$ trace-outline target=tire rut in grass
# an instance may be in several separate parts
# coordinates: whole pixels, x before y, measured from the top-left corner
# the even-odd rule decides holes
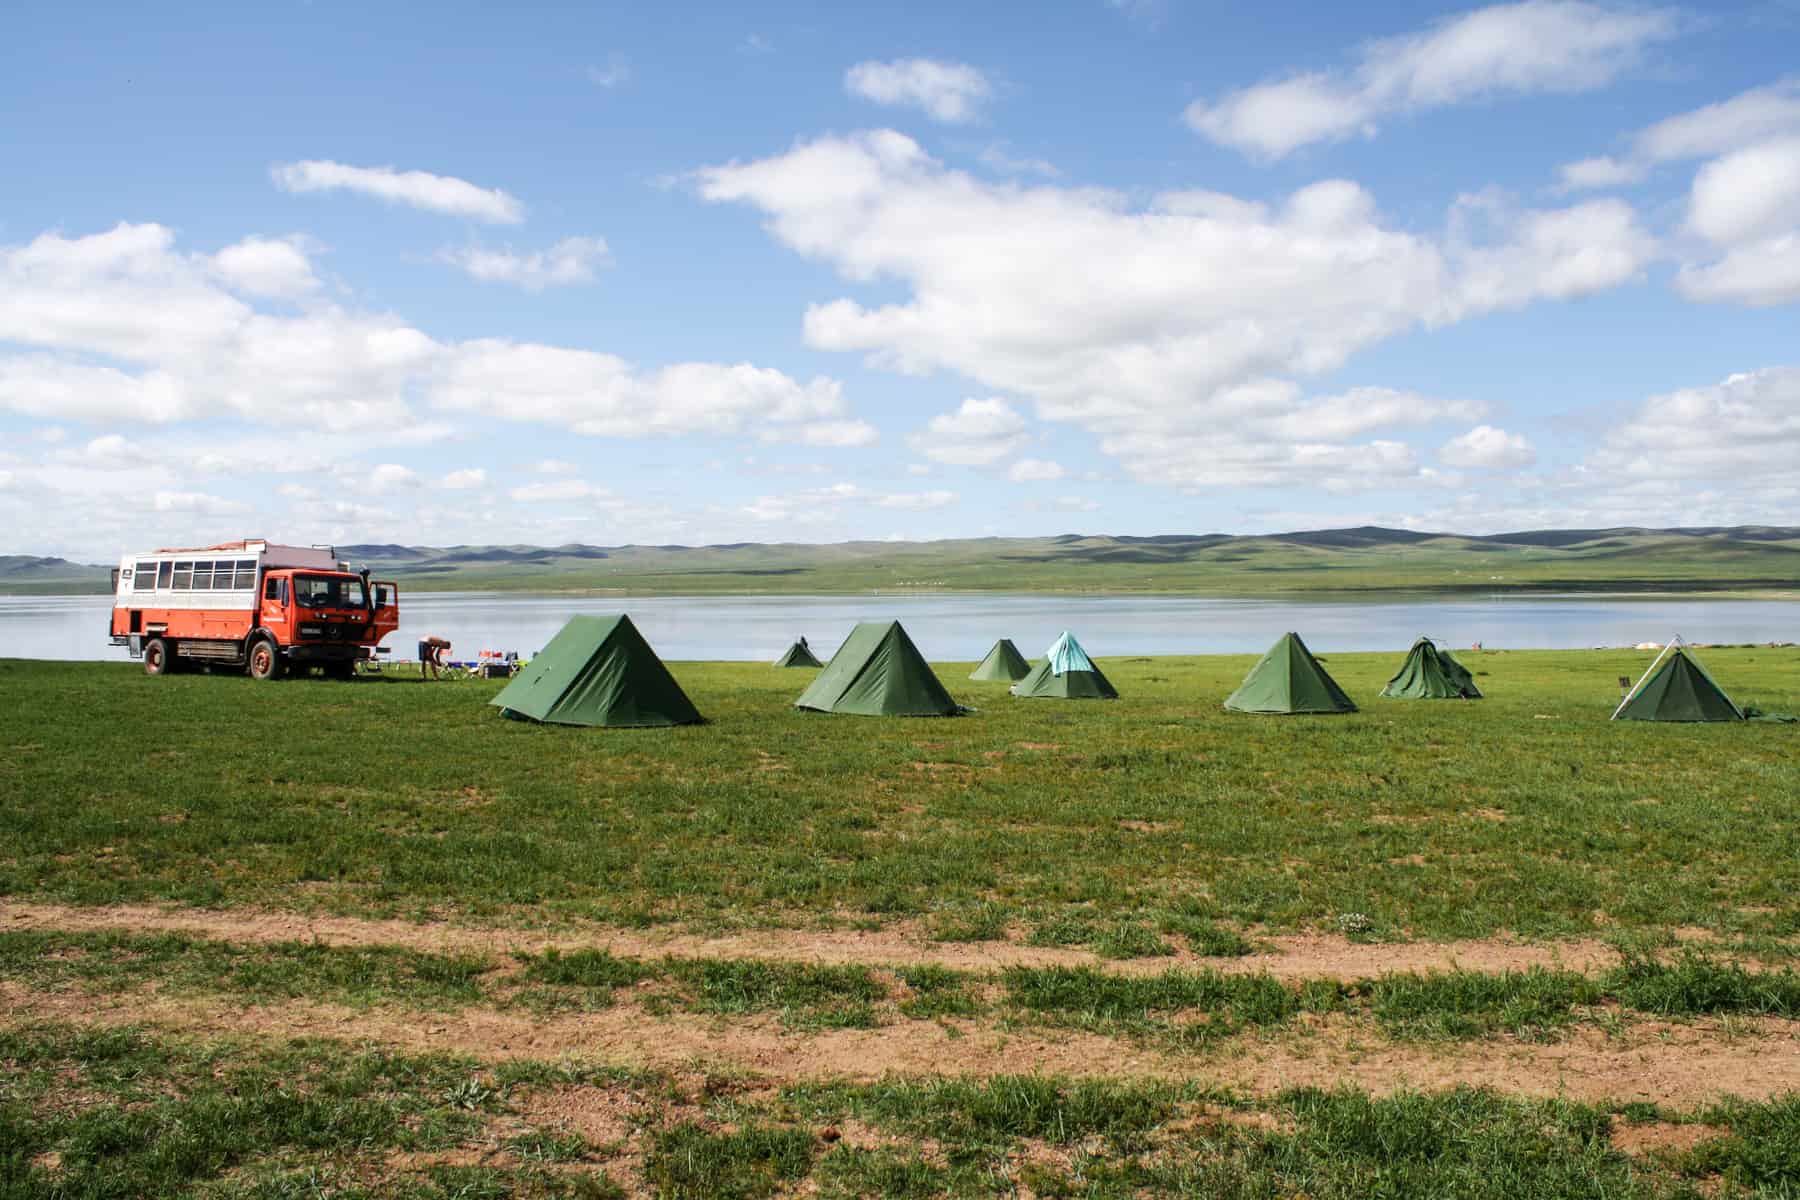
[[[0,929],[102,930],[180,932],[241,942],[319,941],[339,945],[394,946],[436,952],[503,953],[605,948],[619,956],[711,959],[762,958],[821,964],[923,964],[975,971],[1023,967],[1085,966],[1121,974],[1158,974],[1175,965],[1201,965],[1220,972],[1292,979],[1331,978],[1350,980],[1392,973],[1458,968],[1484,972],[1520,971],[1540,967],[1592,972],[1617,963],[1619,954],[1605,943],[1591,940],[1534,944],[1494,939],[1441,943],[1361,943],[1326,935],[1290,935],[1262,939],[1269,951],[1219,959],[1183,953],[1130,960],[1107,960],[1088,950],[997,941],[949,943],[929,941],[923,930],[903,925],[875,931],[764,930],[718,935],[596,927],[563,929],[503,928],[250,910],[181,910],[145,906],[85,907],[9,902],[0,904]]]
[[[0,981],[0,1002],[9,1022],[56,1020],[111,1026],[146,1024],[177,1031],[245,1035],[261,1039],[322,1037],[407,1050],[458,1053],[489,1060],[577,1058],[636,1068],[679,1071],[700,1064],[789,1083],[826,1079],[875,1080],[891,1075],[928,1076],[1055,1075],[1193,1081],[1265,1096],[1289,1087],[1353,1085],[1378,1094],[1469,1085],[1522,1095],[1694,1105],[1727,1094],[1753,1099],[1800,1092],[1800,1027],[1786,1021],[1736,1019],[1729,1030],[1710,1020],[1686,1024],[1643,1023],[1620,1035],[1578,1028],[1556,1043],[1396,1044],[1369,1037],[1369,1030],[1335,1018],[1317,1018],[1288,1031],[1237,1038],[1198,1052],[1183,1053],[1077,1030],[1017,1030],[965,1021],[909,1021],[876,1029],[787,1030],[772,1016],[732,1020],[685,1013],[653,1017],[631,1007],[548,1017],[479,1008],[429,1014],[289,1000],[252,1008],[225,1000],[140,993],[94,997],[71,992],[43,992]]]

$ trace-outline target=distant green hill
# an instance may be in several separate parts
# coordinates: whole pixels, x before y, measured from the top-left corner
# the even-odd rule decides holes
[[[338,546],[339,556],[418,590],[616,590],[640,593],[785,593],[944,590],[1187,592],[1222,595],[1270,595],[1326,591],[1478,593],[1530,591],[1800,591],[1800,528],[1752,526],[1663,529],[1543,530],[1473,536],[1366,527],[1247,536],[1217,534],[1126,537],[1069,534],[1055,537],[958,539],[929,542],[745,543],[706,546],[468,545],[441,547],[365,544]],[[105,591],[108,570],[51,559],[0,557],[0,592]]]
[[[63,558],[20,555],[0,555],[0,594],[61,594],[101,592],[109,589],[110,567],[74,563]]]

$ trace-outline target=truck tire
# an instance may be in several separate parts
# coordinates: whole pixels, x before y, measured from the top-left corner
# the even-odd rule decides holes
[[[143,654],[144,669],[147,676],[160,676],[168,674],[173,668],[174,652],[168,642],[161,638],[153,638],[145,644]]]
[[[282,661],[276,644],[268,638],[258,638],[251,644],[247,656],[247,672],[250,678],[261,681],[267,681],[279,678],[282,672]]]
[[[339,681],[353,681],[356,677],[356,665],[353,659],[328,663],[325,668],[326,677]]]

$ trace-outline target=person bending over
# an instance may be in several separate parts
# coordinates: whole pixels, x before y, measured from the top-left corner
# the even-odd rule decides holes
[[[438,672],[443,663],[443,655],[451,646],[451,642],[435,635],[429,635],[418,642],[418,653],[421,669],[421,678],[440,679]]]

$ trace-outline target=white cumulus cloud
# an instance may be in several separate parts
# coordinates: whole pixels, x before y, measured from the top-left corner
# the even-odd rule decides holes
[[[983,72],[968,64],[919,58],[883,62],[867,61],[852,66],[846,73],[844,83],[849,93],[879,104],[918,108],[935,121],[954,124],[974,121],[992,89]]]
[[[186,491],[156,491],[152,497],[152,506],[159,513],[186,513],[213,516],[237,515],[249,511],[249,506],[240,502],[205,493]]]
[[[482,413],[506,419],[545,422],[590,436],[627,437],[702,434],[725,436],[771,431],[778,437],[806,438],[804,427],[820,422],[838,422],[849,416],[839,382],[821,377],[802,383],[777,370],[746,364],[682,363],[646,372],[614,354],[498,339],[479,339],[461,344],[447,356],[429,391],[432,401],[445,410]],[[866,434],[833,427],[821,434],[825,444],[850,432],[852,445]]]
[[[228,417],[263,425],[430,440],[444,436],[442,423],[423,422],[413,408],[420,401],[450,410],[551,423],[580,432],[611,436],[702,434],[761,436],[819,446],[867,445],[877,437],[874,427],[855,419],[836,379],[799,380],[753,364],[684,363],[648,370],[603,352],[495,339],[440,343],[391,314],[359,312],[314,300],[289,313],[259,308],[243,276],[299,278],[299,271],[238,263],[240,279],[226,283],[218,255],[182,253],[166,227],[124,225],[80,238],[48,233],[0,253],[0,412],[65,421],[157,426]]]
[[[1484,423],[1450,440],[1439,450],[1439,459],[1453,467],[1497,469],[1529,466],[1536,461],[1536,451],[1525,437]]]
[[[314,274],[308,257],[298,239],[277,239],[252,237],[226,247],[213,256],[213,271],[233,290],[256,296],[289,299],[306,296],[318,288],[319,282]]]
[[[1627,422],[1610,431],[1586,465],[1597,475],[1646,480],[1722,480],[1739,490],[1758,484],[1793,484],[1795,463],[1800,460],[1800,367],[1781,366],[1734,374],[1715,384],[1674,391],[1647,399]]]
[[[288,192],[305,193],[343,190],[363,194],[391,203],[492,223],[516,224],[524,220],[524,204],[502,189],[484,188],[457,177],[439,175],[417,170],[400,171],[390,166],[366,167],[349,165],[327,160],[307,160],[273,166],[270,173],[277,186]]]
[[[1440,326],[1491,311],[1589,294],[1636,279],[1659,249],[1626,205],[1613,199],[1549,210],[1519,209],[1492,195],[1460,203],[1440,237],[1386,226],[1370,193],[1350,181],[1322,180],[1272,204],[1201,191],[1172,192],[1145,204],[1098,189],[994,181],[945,167],[905,135],[886,130],[818,139],[769,158],[706,169],[697,176],[703,197],[758,209],[773,237],[802,255],[831,264],[850,285],[877,283],[894,297],[869,306],[850,296],[820,299],[804,314],[805,339],[819,349],[863,354],[872,365],[916,375],[949,370],[1004,395],[1030,399],[1039,418],[1082,426],[1141,480],[1192,488],[1315,479],[1343,488],[1418,480],[1417,458],[1397,436],[1343,446],[1368,431],[1480,418],[1480,407],[1381,389],[1342,399],[1309,399],[1297,380],[1340,368],[1355,352],[1411,330]],[[978,467],[1015,454],[1028,438],[1023,416],[1004,399],[986,398],[934,418],[908,441],[932,461]]]
[[[416,471],[404,465],[391,463],[383,463],[375,466],[371,471],[368,478],[369,490],[375,494],[382,494],[421,486],[422,480]]]
[[[1611,187],[1640,181],[1656,166],[1728,153],[1767,139],[1800,132],[1800,79],[1786,79],[1747,90],[1723,101],[1663,119],[1641,130],[1631,140],[1629,151],[1621,157],[1601,156],[1567,164],[1560,169],[1562,184],[1569,189]]]
[[[1065,476],[1066,470],[1061,464],[1055,461],[1031,458],[1022,458],[1011,464],[1007,472],[1007,478],[1013,482],[1033,482],[1058,480]]]
[[[467,468],[448,472],[438,480],[438,487],[451,490],[464,490],[483,486],[487,481],[487,471],[483,468]]]
[[[1701,167],[1691,188],[1687,223],[1690,230],[1711,245],[1712,254],[1684,264],[1677,283],[1691,299],[1768,306],[1800,301],[1800,135],[1765,141],[1721,156]]]
[[[1008,403],[1001,398],[971,399],[964,400],[956,411],[932,417],[923,432],[908,438],[914,449],[933,461],[950,465],[977,466],[989,464],[1014,452],[1026,442],[1026,420]]]

